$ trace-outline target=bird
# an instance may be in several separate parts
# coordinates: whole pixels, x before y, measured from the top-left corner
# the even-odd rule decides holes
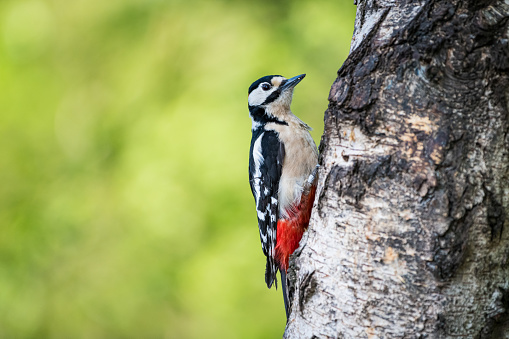
[[[302,74],[288,79],[280,75],[270,75],[262,77],[251,84],[248,91],[248,102],[249,114],[252,121],[252,135],[249,158],[249,182],[255,202],[262,249],[266,259],[265,282],[269,290],[274,283],[277,289],[277,272],[280,271],[286,317],[288,321],[290,310],[288,290],[287,273],[290,255],[297,249],[304,232],[308,227],[317,186],[318,152],[316,145],[310,133],[311,128],[294,114],[290,108],[295,87],[306,75]]]

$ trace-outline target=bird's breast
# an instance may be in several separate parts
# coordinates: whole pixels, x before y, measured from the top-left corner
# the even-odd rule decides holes
[[[266,129],[276,131],[280,140],[284,145],[285,153],[282,174],[280,179],[278,195],[280,215],[283,217],[288,217],[288,211],[299,204],[305,184],[318,162],[318,152],[315,144],[308,130],[300,125],[290,125],[267,124]]]

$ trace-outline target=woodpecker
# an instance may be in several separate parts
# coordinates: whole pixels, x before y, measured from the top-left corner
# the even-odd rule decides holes
[[[249,179],[252,193],[255,200],[261,244],[266,258],[265,281],[269,289],[275,283],[277,289],[277,270],[281,272],[281,277],[286,315],[289,316],[289,300],[286,275],[288,267],[289,257],[298,247],[303,234],[308,226],[316,189],[318,161],[318,153],[316,145],[309,132],[311,128],[292,113],[290,109],[294,88],[306,75],[302,74],[289,79],[279,75],[269,75],[256,80],[248,89],[248,104],[250,116],[252,120],[252,135],[249,160]]]

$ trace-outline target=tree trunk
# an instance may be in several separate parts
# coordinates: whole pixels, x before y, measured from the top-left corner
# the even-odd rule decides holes
[[[320,179],[310,227],[293,257],[290,272],[292,308],[284,338],[509,338],[509,60],[508,33],[509,0],[438,1],[366,0],[359,3],[350,53],[330,91],[329,107],[325,114],[325,128],[320,147]]]

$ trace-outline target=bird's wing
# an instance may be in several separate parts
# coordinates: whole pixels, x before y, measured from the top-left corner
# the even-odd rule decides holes
[[[276,275],[278,268],[274,260],[277,237],[277,222],[279,218],[279,209],[278,194],[279,182],[281,177],[283,162],[285,154],[284,145],[279,139],[276,133],[272,131],[264,131],[253,143],[250,160],[250,182],[253,195],[255,199],[261,243],[263,251],[267,258],[265,279],[268,287],[270,288],[275,280],[277,285]]]

